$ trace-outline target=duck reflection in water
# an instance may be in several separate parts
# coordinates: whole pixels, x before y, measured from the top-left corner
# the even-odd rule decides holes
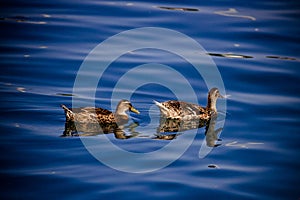
[[[64,132],[62,136],[89,136],[101,134],[114,133],[115,137],[119,139],[127,139],[136,136],[137,132],[134,132],[134,128],[139,125],[135,123],[128,126],[125,126],[129,119],[129,118],[126,112],[129,111],[139,114],[139,111],[134,108],[131,103],[127,100],[121,100],[117,106],[115,113],[105,109],[101,108],[86,107],[82,108],[78,108],[68,109],[65,105],[61,105],[65,112],[66,119]],[[131,135],[127,135],[124,131],[125,128],[129,128],[132,133]],[[82,132],[82,134],[78,134],[78,132]]]
[[[215,127],[217,122],[217,114],[214,115],[213,114],[210,120],[207,124],[205,134],[206,141],[206,145],[209,147],[216,147],[221,145],[220,143],[216,143],[222,141],[219,137],[219,135],[223,129],[224,128],[220,128],[216,129]]]
[[[200,128],[205,127],[205,133],[206,145],[209,147],[216,147],[222,144],[215,144],[220,141],[222,140],[218,137],[219,134],[222,130],[222,128],[218,128],[216,131],[215,128],[217,121],[217,114],[213,114],[209,120],[191,120],[173,119],[162,117],[160,119],[160,124],[158,128],[157,129],[157,133],[153,139],[167,140],[171,140],[176,139],[179,135],[183,134],[182,132],[189,130],[197,129]]]

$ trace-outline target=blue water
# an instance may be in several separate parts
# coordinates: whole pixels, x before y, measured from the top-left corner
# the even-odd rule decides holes
[[[300,199],[299,184],[299,118],[300,104],[299,91],[300,31],[299,16],[300,4],[295,1],[196,1],[183,2],[179,1],[160,2],[142,1],[73,1],[69,0],[39,1],[13,1],[2,3],[0,20],[1,28],[1,71],[0,75],[1,109],[0,121],[1,173],[0,199],[142,199],[172,199],[176,198],[203,199]],[[73,86],[77,72],[86,56],[101,42],[120,32],[143,27],[160,27],[178,31],[196,40],[211,56],[221,74],[228,97],[227,102],[227,114],[221,137],[221,145],[214,148],[205,158],[199,158],[199,151],[204,140],[204,128],[198,130],[192,144],[179,159],[164,168],[148,173],[129,173],[110,168],[97,160],[87,150],[79,137],[60,137],[64,130],[64,114],[59,104],[72,105]],[[147,63],[161,63],[175,68],[186,67],[181,73],[188,77],[198,93],[199,103],[205,106],[208,89],[203,80],[197,78],[190,64],[181,58],[159,50],[141,50],[120,57],[107,72],[107,79],[100,82],[95,96],[97,106],[114,110],[110,106],[112,91],[115,81],[125,72],[135,66]],[[135,129],[146,137],[136,137],[125,140],[117,140],[112,134],[90,137],[100,141],[107,138],[113,143],[128,151],[146,153],[163,148],[170,141],[150,139],[157,128],[149,122],[157,117],[158,113],[153,106],[153,99],[161,101],[170,99],[175,97],[171,90],[160,85],[150,84],[139,87],[130,99],[135,107],[141,111],[141,115],[130,115],[141,124]],[[185,142],[190,130],[174,140]],[[153,157],[153,161],[167,158],[169,154],[162,154],[161,157]],[[165,76],[167,80],[173,81],[172,77]],[[98,76],[96,71],[90,76]],[[124,95],[130,91],[123,90]]]

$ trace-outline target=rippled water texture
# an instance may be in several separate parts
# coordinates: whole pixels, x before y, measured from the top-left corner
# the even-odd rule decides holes
[[[0,82],[1,108],[0,122],[1,172],[0,199],[154,199],[172,199],[176,198],[203,199],[300,199],[299,184],[299,124],[300,100],[299,96],[300,32],[299,15],[300,5],[295,1],[191,1],[187,2],[177,1],[161,2],[141,1],[73,1],[69,0],[37,1],[19,1],[15,0],[2,3],[0,8],[1,64]],[[199,153],[206,143],[205,128],[195,129],[181,132],[173,141],[185,143],[189,140],[190,135],[195,134],[192,144],[178,160],[159,170],[148,173],[126,173],[111,168],[98,161],[87,150],[79,137],[63,137],[65,117],[59,104],[72,105],[72,98],[81,98],[86,101],[87,97],[72,93],[77,72],[85,58],[97,45],[112,36],[124,31],[142,27],[157,27],[170,29],[183,33],[201,44],[206,51],[205,55],[213,59],[223,79],[227,97],[227,115],[220,138],[219,145],[206,155]],[[162,101],[175,98],[174,93],[168,88],[154,83],[138,87],[130,99],[135,107],[141,111],[140,115],[131,114],[131,118],[140,124],[135,129],[139,136],[123,140],[116,138],[114,134],[83,136],[97,142],[107,139],[118,147],[131,152],[144,153],[156,151],[169,144],[171,140],[158,140],[155,135],[159,120],[159,113],[152,100]],[[198,93],[199,104],[205,105],[208,89],[205,82],[186,60],[169,52],[152,49],[142,49],[132,52],[128,52],[119,58],[105,71],[106,75],[98,85],[95,98],[96,105],[111,110],[110,102],[113,88],[120,77],[131,68],[148,63],[158,63],[173,67],[187,77]],[[153,70],[153,77],[164,77],[166,81],[180,85],[182,81]],[[167,160],[171,156],[172,151],[152,158],[153,163]],[[126,158],[107,153],[108,158],[116,162],[127,162]],[[98,75],[96,71],[85,75],[93,77]],[[119,91],[125,95],[131,92],[125,89]],[[135,81],[127,81],[127,85],[134,85]],[[131,127],[127,127],[126,134],[130,134]],[[105,150],[105,146],[98,146],[96,148]],[[219,100],[218,107],[225,101]],[[119,101],[113,98],[113,103]]]

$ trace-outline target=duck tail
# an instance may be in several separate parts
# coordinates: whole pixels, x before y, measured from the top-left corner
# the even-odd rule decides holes
[[[169,112],[169,110],[161,103],[154,100],[152,101],[157,105],[160,110],[162,114],[168,116]]]
[[[160,108],[164,108],[164,107],[160,102],[153,100],[154,103]]]
[[[61,104],[61,106],[64,110],[65,111],[66,121],[73,121],[74,119],[74,115],[73,111],[66,107],[65,105]]]

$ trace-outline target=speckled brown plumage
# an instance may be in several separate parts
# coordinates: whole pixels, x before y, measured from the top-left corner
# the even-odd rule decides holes
[[[208,96],[208,102],[206,107],[204,107],[191,103],[189,103],[181,101],[172,100],[160,103],[155,101],[154,100],[155,103],[159,108],[161,112],[161,115],[166,118],[176,119],[187,120],[209,120],[211,116],[213,113],[217,113],[216,104],[217,98],[222,98],[224,97],[220,94],[218,89],[217,88],[213,88],[209,91]]]
[[[109,133],[114,133],[115,137],[119,139],[127,139],[135,135],[126,135],[123,129],[123,125],[128,122],[128,116],[126,113],[128,110],[135,113],[139,114],[139,111],[134,108],[131,103],[127,100],[121,100],[117,106],[115,113],[105,109],[101,108],[86,107],[82,108],[78,108],[68,109],[65,105],[61,105],[65,112],[66,119],[64,132],[62,136],[72,136],[76,135],[85,136],[96,135],[102,133],[106,134]],[[83,132],[82,134],[78,134],[78,132]]]
[[[66,105],[61,105],[65,112],[66,120],[67,122],[88,123],[92,123],[109,124],[114,123],[123,124],[127,122],[128,120],[128,116],[126,113],[127,110],[137,113],[139,113],[131,104],[128,100],[121,100],[118,105],[116,109],[116,112],[114,113],[108,110],[101,108],[86,107],[82,108],[74,108],[70,109],[65,106]]]

